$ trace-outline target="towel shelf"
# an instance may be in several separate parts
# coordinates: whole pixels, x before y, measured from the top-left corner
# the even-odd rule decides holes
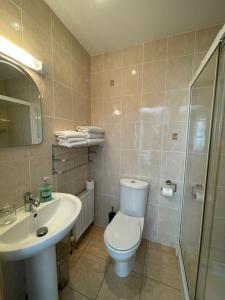
[[[53,167],[52,171],[52,174],[55,175],[60,175],[66,173],[82,166],[87,165],[88,165],[88,162],[75,166],[71,168],[69,168],[65,170],[61,171],[56,171]]]
[[[88,165],[88,164],[93,161],[90,159],[90,154],[97,153],[93,150],[90,150],[90,149],[86,147],[86,152],[84,147],[82,147],[84,152],[85,157],[82,157],[82,163],[79,163],[79,159],[80,158],[75,155],[81,151],[77,151],[77,149],[73,148],[67,148],[57,145],[53,144],[52,147],[52,174],[55,175],[60,175],[66,173],[82,166]],[[57,162],[62,163],[72,162],[71,163],[71,165],[66,169],[61,170],[57,170]],[[57,153],[57,148],[60,147],[59,150],[63,148],[67,151],[65,151]],[[69,154],[70,157],[64,157]],[[59,157],[62,156],[63,154],[63,157]],[[61,163],[60,166],[62,166]],[[72,154],[73,156],[70,155]]]

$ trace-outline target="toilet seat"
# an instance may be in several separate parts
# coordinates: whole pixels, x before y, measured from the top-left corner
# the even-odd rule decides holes
[[[112,221],[107,227],[105,231],[104,237],[107,244],[112,248],[118,251],[127,251],[133,248],[139,244],[142,235],[141,224],[139,220],[139,218],[126,215],[125,215],[119,211],[116,215]]]

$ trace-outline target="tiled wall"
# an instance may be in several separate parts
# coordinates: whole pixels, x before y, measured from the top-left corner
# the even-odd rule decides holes
[[[119,179],[124,176],[142,179],[150,182],[150,190],[145,221],[144,237],[165,244],[175,246],[178,235],[178,225],[179,221],[184,170],[184,164],[186,141],[188,89],[189,81],[218,31],[220,26],[175,36],[108,53],[99,54],[91,58],[91,112],[92,124],[104,127],[106,131],[106,144],[99,150],[92,167],[92,175],[96,181],[96,222],[105,225],[107,221],[107,214],[112,205],[119,209]],[[177,183],[177,191],[173,198],[166,198],[160,195],[160,187],[167,178]],[[172,138],[173,134],[177,134],[177,140]]]
[[[44,139],[42,144],[38,146],[11,148],[0,148],[0,171],[1,175],[0,186],[0,204],[7,201],[21,205],[23,202],[23,193],[27,191],[36,192],[43,176],[51,176],[51,157],[52,153],[51,149],[51,145],[54,141],[54,130],[74,129],[77,124],[86,124],[90,122],[90,99],[89,95],[90,85],[90,56],[42,0],[0,0],[0,34],[26,50],[34,56],[42,60],[48,69],[48,73],[43,80],[37,75],[33,74],[44,95],[43,103],[43,121]],[[87,168],[83,167],[69,175],[75,180],[70,181],[72,186],[69,190],[76,193],[83,189],[87,173]],[[54,187],[59,191],[66,190],[65,178],[61,178],[58,182],[59,185]]]

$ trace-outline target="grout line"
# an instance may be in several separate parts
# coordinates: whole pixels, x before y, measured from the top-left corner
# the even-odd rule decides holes
[[[74,288],[70,285],[70,280],[68,284],[68,285],[71,290],[86,298],[90,300],[94,300],[93,299],[82,293]]]
[[[150,276],[143,275],[143,277],[145,277],[151,280],[152,281],[154,281],[161,284],[162,285],[166,286],[170,288],[178,291],[181,292],[181,289],[170,285],[166,283],[156,279]]]

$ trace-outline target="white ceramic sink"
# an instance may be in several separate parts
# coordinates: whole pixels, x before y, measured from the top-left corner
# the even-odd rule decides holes
[[[49,202],[43,203],[33,212],[25,212],[24,208],[17,210],[17,221],[9,225],[0,227],[0,260],[10,261],[21,260],[25,260],[26,266],[26,276],[27,292],[30,300],[58,300],[56,259],[55,250],[55,244],[59,242],[72,228],[81,210],[82,205],[79,198],[70,194],[58,193],[53,193],[53,200]],[[48,228],[48,233],[41,237],[37,237],[37,229],[44,226]]]
[[[80,199],[72,195],[60,193],[53,193],[53,200],[49,202],[41,204],[35,211],[35,213],[25,212],[23,207],[17,211],[17,221],[10,225],[2,227],[0,227],[0,260],[21,260],[33,256],[38,252],[55,244],[61,240],[70,230],[79,214],[81,209],[81,203]],[[48,227],[48,233],[41,237],[37,237],[37,229],[43,226]]]

